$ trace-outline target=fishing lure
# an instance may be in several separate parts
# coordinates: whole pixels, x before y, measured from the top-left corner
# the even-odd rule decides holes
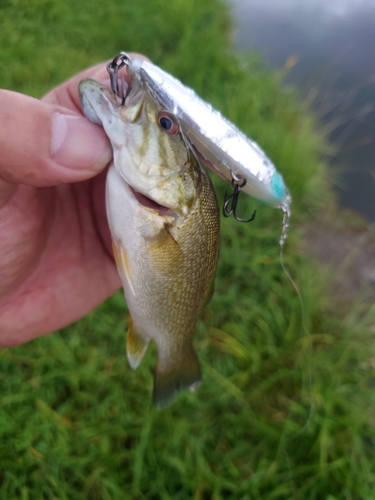
[[[152,63],[139,58],[131,58],[122,51],[107,67],[111,80],[112,91],[120,97],[117,74],[120,68],[126,66],[128,72],[139,79],[147,88],[150,94],[159,105],[167,111],[172,113],[178,118],[182,131],[194,147],[204,162],[223,178],[231,182],[234,189],[233,194],[225,200],[223,212],[225,216],[233,215],[242,222],[253,220],[255,214],[248,220],[239,219],[236,214],[236,207],[239,195],[241,191],[276,208],[282,209],[284,213],[283,222],[283,230],[279,241],[282,247],[286,239],[291,211],[290,207],[292,199],[282,177],[277,171],[274,165],[258,145],[247,137],[233,124],[199,97],[193,90],[185,86],[178,80]],[[124,82],[122,82],[123,100],[125,97]],[[231,200],[231,208],[227,209]]]

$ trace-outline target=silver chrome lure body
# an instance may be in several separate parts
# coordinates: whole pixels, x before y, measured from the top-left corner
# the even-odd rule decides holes
[[[184,133],[200,154],[214,166],[224,178],[230,181],[235,177],[245,178],[246,184],[241,190],[248,195],[265,202],[277,208],[286,208],[291,202],[291,198],[282,177],[277,171],[274,165],[259,146],[248,138],[229,121],[198,96],[195,92],[161,69],[151,63],[138,58],[131,58],[127,64],[128,70],[146,84],[150,93],[157,102],[167,110],[177,116],[179,120]]]

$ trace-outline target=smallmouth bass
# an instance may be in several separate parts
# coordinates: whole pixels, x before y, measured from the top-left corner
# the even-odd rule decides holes
[[[127,356],[132,369],[138,368],[151,339],[157,344],[158,360],[154,383],[154,404],[163,408],[171,402],[178,391],[187,388],[193,389],[200,383],[201,373],[192,342],[198,318],[203,307],[211,297],[219,250],[219,209],[211,182],[192,147],[180,127],[178,119],[171,113],[162,109],[152,97],[144,84],[130,72],[130,83],[123,103],[110,89],[91,79],[82,80],[79,87],[83,112],[93,122],[102,125],[112,144],[113,160],[108,172],[106,186],[107,215],[112,237],[114,254],[130,313],[127,341]]]

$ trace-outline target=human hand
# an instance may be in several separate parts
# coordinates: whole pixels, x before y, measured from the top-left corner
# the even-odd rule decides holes
[[[103,63],[79,74],[54,89],[40,100],[6,90],[0,90],[0,121],[3,125],[0,130],[0,346],[5,347],[19,344],[67,325],[82,317],[112,294],[121,284],[112,256],[110,236],[106,218],[104,195],[106,168],[112,157],[111,146],[102,128],[83,117],[78,94],[78,84],[84,77],[104,81],[108,76]]]

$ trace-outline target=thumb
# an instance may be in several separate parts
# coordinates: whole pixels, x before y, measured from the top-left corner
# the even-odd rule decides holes
[[[112,157],[112,150],[108,139],[101,127],[92,123],[84,117],[70,110],[29,97],[12,91],[0,90],[0,123],[5,124],[0,130],[0,178],[13,183],[42,187],[85,180],[94,176],[106,166]]]

